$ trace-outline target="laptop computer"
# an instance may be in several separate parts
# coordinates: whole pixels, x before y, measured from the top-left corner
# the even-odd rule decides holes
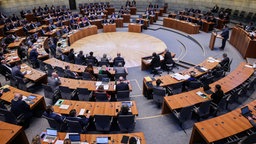
[[[103,85],[107,85],[109,83],[110,79],[108,78],[102,78],[102,83]]]
[[[43,141],[46,142],[51,142],[55,141],[55,140],[57,137],[57,130],[49,128],[47,128],[46,131],[46,136],[45,136]]]
[[[69,134],[69,139],[71,140],[71,144],[80,144],[80,140],[81,142],[80,138],[80,134]]]
[[[241,114],[245,117],[251,116],[250,117],[252,116],[251,109],[250,111],[248,106],[244,106],[246,107],[241,108]]]
[[[99,144],[108,144],[108,142],[109,138],[107,137],[97,137],[96,139],[96,143]]]

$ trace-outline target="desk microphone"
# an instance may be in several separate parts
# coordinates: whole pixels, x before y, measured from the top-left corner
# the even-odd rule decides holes
[[[91,108],[92,106],[92,104],[91,103],[86,103],[89,105],[90,105]]]
[[[110,104],[111,106],[109,107],[113,107],[113,103],[111,101]]]
[[[10,133],[14,133],[15,132],[11,129],[6,129],[0,128],[0,132],[2,130],[7,130],[12,132]]]
[[[130,135],[135,137],[139,139],[141,143],[142,139],[140,136],[139,136],[135,134],[133,134],[131,133]]]

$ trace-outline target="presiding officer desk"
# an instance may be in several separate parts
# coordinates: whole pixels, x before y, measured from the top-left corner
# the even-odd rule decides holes
[[[139,139],[140,143],[141,144],[146,144],[146,140],[144,134],[145,133],[139,132],[133,132],[135,133],[115,134],[80,134],[80,138],[81,142],[86,142],[90,144],[96,144],[96,141],[97,137],[108,137],[109,141],[108,143],[111,144],[111,143],[115,144],[120,143],[122,142],[123,136],[134,137],[138,139]],[[56,139],[64,141],[63,140],[67,137],[65,136],[69,133],[59,132],[58,133],[58,138]],[[42,142],[42,144],[46,144],[46,142]]]
[[[161,87],[162,85],[163,87],[172,85],[186,81],[184,80],[179,80],[175,79],[172,75],[166,74],[168,75],[165,75],[158,77],[155,78],[156,80],[159,79],[162,81]],[[197,65],[205,68],[208,70],[212,70],[212,69],[216,68],[216,67],[219,63],[219,61],[213,58],[211,58],[209,57],[201,63]],[[155,85],[155,80],[154,81],[149,77],[144,77],[143,84],[143,94],[146,95],[147,95],[149,90],[153,90],[147,84],[148,82],[152,82],[153,85]],[[198,77],[201,76],[206,73],[206,71],[204,72],[198,70],[194,67],[192,67],[188,69],[181,72],[180,73],[184,74],[182,75],[190,74],[188,73],[192,71],[196,72],[196,75],[194,76]]]
[[[29,92],[24,91],[8,85],[3,86],[10,89],[10,91],[6,92],[4,92],[0,98],[1,99],[9,103],[11,103],[12,99],[14,98],[14,94],[17,93],[19,93],[23,95],[24,96],[23,98],[30,96],[35,96],[36,98],[28,102],[28,103],[30,106],[31,110],[36,110],[34,109],[44,111],[46,107],[45,100],[44,102],[44,97],[40,95],[31,93]]]
[[[87,88],[90,91],[95,91],[97,90],[97,86],[96,85],[97,81],[81,80],[74,79],[68,78],[60,78],[61,84],[61,86],[69,87],[71,89],[83,88]],[[114,92],[116,91],[115,86],[115,81],[110,81],[108,84],[109,86],[107,90],[105,91],[110,92]],[[129,90],[132,91],[132,87],[130,83],[129,84]]]
[[[122,106],[122,102],[93,102],[85,101],[67,100],[59,99],[55,104],[53,107],[54,108],[54,112],[65,115],[69,115],[70,110],[75,109],[79,113],[81,109],[85,109],[84,116],[87,115],[86,110],[89,110],[91,115],[93,116],[96,115],[104,115],[113,116],[117,116],[118,112],[120,111]],[[138,116],[138,110],[135,101],[131,101],[132,103],[131,110],[132,114]],[[68,108],[61,108],[61,105],[68,105]]]
[[[175,95],[164,97],[164,102],[162,108],[162,114],[170,113],[171,111],[183,108],[189,106],[199,104],[203,102],[207,101],[211,99],[211,95],[209,94],[204,93],[203,88],[199,88],[194,90],[193,90]],[[216,84],[222,85],[221,86],[224,93],[225,94],[229,92],[245,82],[248,78],[249,79],[254,72],[254,68],[247,67],[246,63],[242,62],[237,68],[228,75],[221,79],[209,85],[212,89],[214,92],[214,88]],[[197,94],[198,90],[206,95],[206,97],[202,97],[198,95]]]
[[[230,43],[239,51],[243,58],[249,57],[252,58],[256,58],[256,40],[255,38],[253,39],[250,37],[248,32],[247,32],[243,29],[237,26],[235,27],[233,27],[232,32],[230,39]]]
[[[77,30],[73,30],[72,32],[69,32],[69,34],[65,34],[61,37],[65,38],[68,37],[69,43],[68,41],[69,45],[70,45],[74,43],[76,41],[87,36],[88,36],[92,35],[97,34],[97,26],[93,25]]]
[[[224,139],[229,137],[246,131],[253,127],[248,120],[248,119],[241,115],[241,110],[242,109],[238,108],[228,113],[221,115],[217,117],[213,118],[200,122],[194,124],[190,140],[190,144],[199,143],[211,143],[216,142],[220,140],[224,140]],[[252,112],[252,114],[256,115],[255,107],[256,105],[256,99],[248,104],[247,105]]]
[[[49,59],[44,61],[44,63],[48,64],[54,67],[60,67],[64,69],[65,69],[65,66],[69,66],[71,71],[79,73],[85,72],[84,71],[86,67],[87,66],[82,65],[74,64],[67,62],[62,61],[55,58],[51,58]],[[99,73],[100,67],[94,67],[94,74],[98,75]],[[111,73],[110,74],[114,76],[115,74],[115,70],[114,72],[113,68],[109,68],[109,70],[107,70]]]
[[[199,32],[199,30],[200,26],[189,22],[183,21],[177,19],[169,18],[164,18],[163,21],[163,26],[166,27],[172,28],[186,33],[191,34],[198,34]]]
[[[17,143],[27,144],[29,143],[25,133],[22,127],[23,126],[19,126],[17,125],[11,124],[1,121],[0,122],[0,142],[3,143],[8,143],[12,144]]]

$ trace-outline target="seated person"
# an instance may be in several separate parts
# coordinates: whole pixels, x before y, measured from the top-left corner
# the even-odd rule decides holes
[[[228,70],[228,65],[229,67],[230,60],[226,53],[223,53],[223,58],[219,64],[218,67],[222,68],[225,72],[226,71]]]
[[[125,61],[123,57],[121,57],[121,53],[117,53],[117,57],[115,57],[113,61],[115,67],[116,66],[117,66],[119,62],[121,62],[123,67],[125,65]]]
[[[160,59],[159,55],[158,55],[154,52],[152,55],[152,59],[150,63],[150,66],[153,74],[155,72],[155,68],[162,66],[161,65]]]
[[[75,49],[71,48],[69,54],[68,53],[69,62],[74,63],[75,55],[74,54],[74,50]]]
[[[129,82],[125,81],[123,77],[121,75],[119,78],[119,81],[116,85],[116,91],[122,91],[129,90]]]
[[[196,76],[195,78],[196,74],[194,71],[191,71],[189,72],[190,78],[186,79],[188,80],[184,82],[183,85],[182,91],[187,91],[188,89],[189,88],[194,86],[192,85],[191,84],[192,81],[197,81],[197,80]]]
[[[224,95],[224,92],[222,90],[220,85],[218,83],[217,85],[216,83],[214,92],[211,96],[213,104],[214,103],[218,105]]]
[[[127,106],[129,105],[122,105],[121,109],[117,116],[122,115],[132,115],[132,113],[128,111],[131,109]]]
[[[166,69],[167,69],[166,64],[173,64],[173,68],[174,67],[175,63],[173,60],[172,55],[167,48],[165,51],[164,58],[163,64],[164,63],[163,67]]]
[[[14,99],[12,99],[11,104],[11,112],[17,117],[22,114],[24,114],[25,126],[29,126],[29,122],[32,117],[32,112],[29,105],[24,101],[22,99],[22,94],[18,93],[15,93],[14,95]]]
[[[33,67],[34,68],[38,68],[39,64],[38,60],[38,56],[39,54],[36,47],[33,47],[31,51],[30,52],[29,58],[31,63],[32,63]]]
[[[105,74],[109,77],[107,78],[111,78],[112,76],[110,72],[109,72],[107,67],[105,66],[107,65],[102,65],[101,69],[99,70],[99,74]]]
[[[251,116],[248,116],[247,118],[253,127],[256,128],[256,123],[253,121],[256,120],[256,116],[254,115]]]
[[[77,55],[77,59],[78,57],[82,64],[83,63],[85,62],[85,57],[83,53],[83,51],[79,51],[79,54]]]
[[[72,109],[69,113],[69,116],[65,118],[68,120],[77,121],[78,121],[81,125],[83,128],[84,130],[89,122],[90,114],[88,114],[84,117],[78,117],[77,114],[76,109]]]
[[[90,64],[85,68],[84,72],[88,72],[91,76],[92,80],[96,80],[94,73],[93,67],[92,64]]]
[[[106,96],[109,101],[111,97],[111,95],[107,93],[104,89],[104,85],[99,85],[96,91],[93,92],[92,101],[96,101],[96,94],[97,92],[102,93],[106,93]]]
[[[105,62],[109,63],[109,61],[107,57],[107,54],[104,53],[102,59],[101,57],[101,62]]]
[[[58,89],[60,84],[61,84],[61,82],[57,73],[55,72],[53,72],[51,77],[48,77],[48,81],[47,85],[49,85],[54,91]]]
[[[65,117],[60,114],[54,112],[54,110],[52,106],[47,106],[47,107],[44,113],[42,114],[45,116],[49,118],[51,118],[58,122],[59,123],[63,123],[65,119]]]
[[[119,62],[117,67],[114,67],[115,73],[116,74],[121,74],[125,73],[128,74],[127,70],[124,66],[123,68],[121,61],[120,64]]]
[[[76,72],[72,72],[70,69],[70,67],[71,66],[67,65],[65,67],[65,72],[67,77],[70,78],[79,78],[79,76]]]
[[[90,52],[88,57],[86,57],[87,61],[87,64],[89,64],[91,60],[92,63],[93,61],[92,65],[98,65],[98,59],[97,61],[96,57],[93,56],[93,52]]]
[[[104,18],[101,23],[103,24],[101,25],[108,24],[108,20],[105,18]]]
[[[25,74],[26,76],[26,71],[22,73],[20,70],[21,70],[21,62],[16,62],[16,64],[12,69],[12,75],[13,77],[17,77],[24,78]]]

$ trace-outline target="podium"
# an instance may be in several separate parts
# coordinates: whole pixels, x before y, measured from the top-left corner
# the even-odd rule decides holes
[[[215,42],[217,35],[215,32],[212,32],[210,41],[209,46],[209,47],[212,51],[214,48]]]

